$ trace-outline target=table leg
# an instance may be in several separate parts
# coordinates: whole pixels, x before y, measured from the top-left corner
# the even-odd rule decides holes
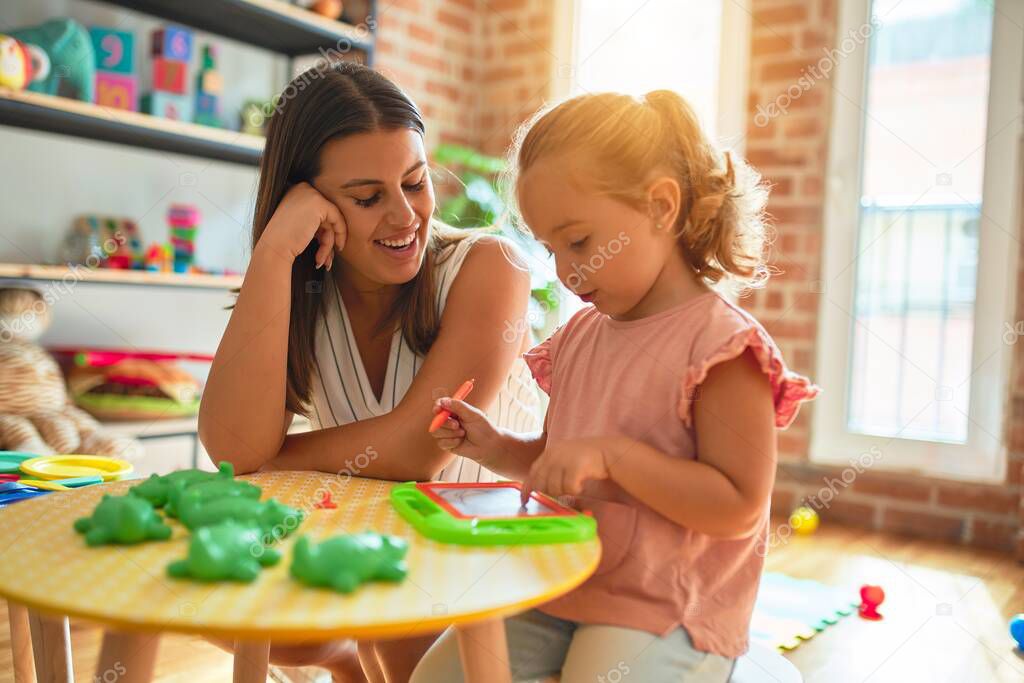
[[[28,618],[30,629],[38,683],[73,683],[74,679],[68,617],[54,617],[41,614],[33,610],[28,610]]]
[[[269,664],[270,641],[236,641],[233,668],[233,683],[266,683]]]
[[[504,620],[499,618],[455,627],[458,641],[461,661],[466,683],[510,683],[511,676]]]
[[[23,605],[8,601],[7,606],[9,620],[12,656],[15,683],[30,683],[35,681],[35,673],[32,655],[31,634],[27,607]]]
[[[159,633],[137,633],[108,630],[104,634],[100,655],[97,663],[95,677],[96,681],[116,681],[120,683],[149,683],[153,676],[160,637]]]

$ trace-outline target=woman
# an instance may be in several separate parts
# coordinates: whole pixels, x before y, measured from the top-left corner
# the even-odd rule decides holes
[[[476,380],[472,398],[499,424],[521,432],[539,428],[529,372],[520,357],[527,345],[525,320],[530,278],[509,244],[495,237],[455,230],[433,219],[435,201],[423,144],[424,124],[416,107],[397,86],[376,72],[351,62],[321,65],[295,78],[269,122],[254,216],[252,258],[208,379],[199,416],[200,437],[214,461],[231,460],[238,473],[266,470],[314,470],[396,480],[487,479],[490,473],[439,448],[427,433],[434,397],[449,394],[468,377]],[[433,638],[359,645],[359,657],[370,680],[405,680]],[[273,648],[272,661],[325,665],[341,680],[360,680],[351,644],[330,643],[302,648]],[[306,434],[286,434],[295,414],[307,415],[315,428]]]

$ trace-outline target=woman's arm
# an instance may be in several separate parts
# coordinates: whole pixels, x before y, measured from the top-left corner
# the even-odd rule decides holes
[[[466,378],[476,379],[472,399],[476,405],[489,406],[496,398],[517,355],[521,352],[526,331],[525,316],[529,294],[529,274],[521,264],[512,262],[512,247],[494,238],[483,238],[470,250],[449,293],[438,336],[402,401],[387,415],[323,430],[286,436],[280,454],[267,465],[269,469],[306,469],[398,480],[427,480],[436,477],[454,455],[440,448],[426,431],[433,415],[434,398],[451,394]]]
[[[287,354],[290,319],[291,277],[294,260],[315,238],[320,243],[314,259],[319,266],[332,267],[335,249],[344,247],[347,231],[339,210],[307,183],[297,183],[286,193],[256,244],[235,306],[211,367],[202,399],[199,416],[199,436],[214,462],[231,461],[239,473],[256,470],[279,451],[292,416],[286,409]]]
[[[255,470],[279,450],[292,415],[285,410],[288,335],[290,316],[290,294],[292,261],[274,250],[256,245],[227,328],[217,350],[204,391],[199,416],[199,431],[203,444],[215,461],[230,460],[240,473]]]

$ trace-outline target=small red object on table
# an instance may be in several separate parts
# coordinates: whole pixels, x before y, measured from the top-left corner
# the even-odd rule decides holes
[[[330,491],[324,491],[320,500],[314,504],[314,507],[318,509],[337,509],[337,504],[332,501]]]
[[[885,597],[884,591],[880,586],[872,585],[863,585],[860,590],[860,594],[862,602],[858,609],[858,613],[861,618],[872,620],[880,620],[884,617],[877,611],[877,607],[884,601]]]

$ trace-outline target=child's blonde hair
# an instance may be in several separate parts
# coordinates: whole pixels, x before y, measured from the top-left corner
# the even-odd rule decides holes
[[[730,152],[721,153],[704,135],[694,111],[682,97],[671,90],[655,90],[640,98],[618,93],[584,94],[539,111],[519,129],[509,153],[508,173],[505,182],[511,208],[516,206],[516,182],[536,161],[550,154],[576,153],[579,165],[585,168],[589,187],[644,211],[648,210],[643,184],[654,169],[664,168],[679,181],[684,201],[674,228],[689,264],[704,281],[713,284],[727,278],[747,286],[761,285],[768,276],[763,257],[765,238],[764,208],[768,191],[757,172]]]

